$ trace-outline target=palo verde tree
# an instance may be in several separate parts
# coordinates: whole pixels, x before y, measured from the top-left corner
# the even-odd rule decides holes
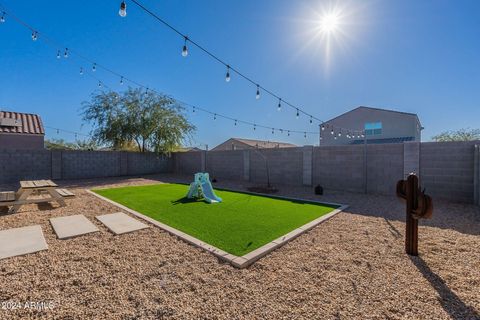
[[[460,130],[452,131],[446,131],[432,137],[432,141],[433,140],[437,142],[454,141],[469,141],[480,140],[480,129],[458,129]]]
[[[125,145],[135,144],[140,152],[152,151],[159,153],[169,153],[191,136],[196,128],[184,117],[184,108],[173,98],[150,91],[130,88],[122,93],[110,92],[96,92],[92,94],[90,101],[83,103],[83,120],[93,125],[92,137],[98,144],[109,145],[117,150],[122,150]]]

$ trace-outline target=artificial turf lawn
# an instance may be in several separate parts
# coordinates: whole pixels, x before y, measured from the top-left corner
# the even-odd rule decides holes
[[[306,202],[280,199],[235,192],[215,190],[216,194],[224,200],[220,203],[208,204],[202,200],[194,200],[185,198],[189,186],[178,184],[158,184],[152,185],[93,190],[94,192],[170,226],[234,255],[241,256],[262,246],[315,219],[332,211],[338,207]]]

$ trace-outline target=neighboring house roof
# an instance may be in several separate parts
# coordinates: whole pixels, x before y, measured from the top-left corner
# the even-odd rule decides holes
[[[29,134],[33,134],[44,135],[45,132],[40,116],[34,114],[30,114],[14,112],[4,111],[0,111],[0,133],[12,133]]]
[[[393,110],[387,109],[377,108],[364,106],[360,106],[358,107],[353,109],[331,119],[325,122],[327,123],[335,120],[336,119],[341,117],[346,114],[350,113],[359,109],[365,109],[381,111],[386,112],[397,113],[416,117],[419,124],[421,124],[417,114]]]
[[[414,141],[416,139],[413,137],[401,137],[397,138],[393,138],[377,139],[367,139],[367,144],[377,144],[396,143],[401,143],[410,141]],[[356,145],[360,145],[365,143],[366,142],[362,139],[358,140],[355,140],[349,144]]]
[[[197,151],[201,151],[203,150],[197,147],[180,147],[182,148],[177,148],[179,149],[175,151],[178,152],[188,152]]]
[[[231,138],[226,141],[220,144],[216,147],[213,150],[219,146],[231,141],[232,142],[236,142],[244,144],[251,147],[258,148],[281,148],[296,147],[298,146],[290,143],[289,143],[274,141],[257,140],[249,139],[235,138]]]

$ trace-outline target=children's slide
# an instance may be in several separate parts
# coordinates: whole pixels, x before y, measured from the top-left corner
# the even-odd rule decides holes
[[[189,198],[202,198],[208,203],[215,203],[222,202],[222,199],[216,195],[210,182],[208,173],[196,173],[195,176],[194,182],[191,183],[187,196]]]

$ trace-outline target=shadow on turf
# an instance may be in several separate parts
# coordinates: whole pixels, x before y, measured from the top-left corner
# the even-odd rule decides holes
[[[194,203],[199,201],[198,199],[192,198],[183,197],[181,198],[170,202],[175,205],[182,204]]]
[[[420,257],[415,257],[409,256],[409,257],[413,263],[422,274],[430,283],[437,292],[439,296],[439,301],[445,311],[449,314],[452,319],[479,319],[480,316],[473,307],[467,305],[450,289],[442,278],[431,270],[425,261]]]

